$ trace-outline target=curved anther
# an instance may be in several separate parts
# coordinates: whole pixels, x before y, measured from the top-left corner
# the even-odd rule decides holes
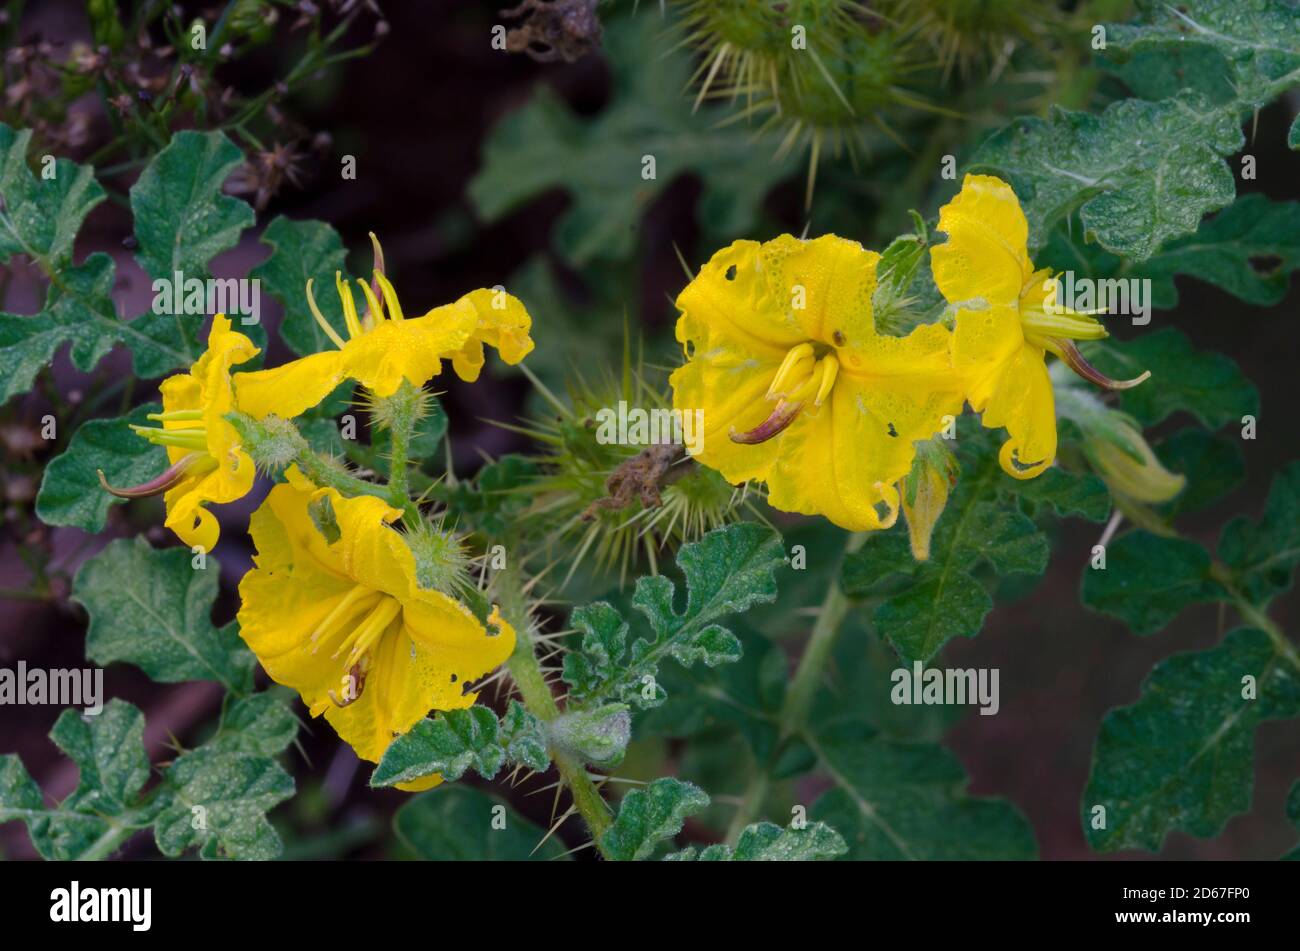
[[[108,482],[102,469],[97,469],[98,478],[102,487],[116,497],[133,499],[151,497],[164,493],[182,481],[190,470],[205,454],[198,452],[191,452],[153,479],[135,486],[121,488],[113,486]]]
[[[1054,340],[1058,353],[1066,364],[1077,374],[1095,384],[1110,390],[1124,390],[1132,388],[1140,384],[1150,377],[1150,371],[1146,371],[1136,377],[1126,380],[1116,380],[1105,375],[1086,360],[1076,345],[1067,340]]]

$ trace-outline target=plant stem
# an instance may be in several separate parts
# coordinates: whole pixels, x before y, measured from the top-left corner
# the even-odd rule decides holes
[[[517,687],[526,709],[546,723],[560,716],[560,710],[543,674],[530,629],[521,591],[512,569],[506,569],[508,574],[501,588],[502,613],[517,631],[515,649],[506,666]],[[582,817],[597,848],[605,858],[609,858],[600,839],[611,824],[610,812],[600,793],[588,775],[584,764],[553,747],[550,751],[563,783],[569,788],[576,809]]]
[[[110,822],[109,829],[84,852],[78,857],[78,861],[98,861],[108,858],[142,827],[129,826]]]
[[[1224,587],[1231,597],[1234,606],[1244,621],[1264,632],[1272,641],[1277,651],[1296,669],[1300,671],[1300,654],[1295,646],[1286,636],[1284,631],[1263,611],[1247,599],[1238,589],[1232,579],[1231,571],[1219,562],[1215,562],[1211,565],[1210,576]]]
[[[848,600],[840,590],[838,564],[827,589],[812,632],[796,670],[780,714],[778,739],[766,761],[757,765],[727,832],[727,841],[734,844],[745,827],[759,815],[771,785],[771,774],[787,740],[802,732],[848,607]],[[866,533],[852,533],[847,539],[843,554],[848,555],[860,549],[867,539]]]

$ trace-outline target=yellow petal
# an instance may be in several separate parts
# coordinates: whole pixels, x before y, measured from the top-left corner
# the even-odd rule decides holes
[[[943,428],[946,416],[959,414],[963,397],[955,379],[939,389],[904,378],[864,380],[847,376],[837,381],[829,405],[814,416],[805,415],[772,441],[781,443],[778,458],[768,478],[770,504],[779,509],[807,514],[820,514],[841,527],[858,532],[888,527],[896,517],[899,501],[895,483],[910,471],[915,454],[914,441],[928,438]]]
[[[342,354],[338,351],[325,351],[291,361],[279,367],[235,374],[234,381],[238,411],[259,419],[272,414],[290,420],[317,405],[346,379]]]
[[[991,378],[983,405],[971,404],[978,411],[982,411],[982,424],[988,428],[1005,428],[1010,436],[1002,447],[998,458],[1005,472],[1018,479],[1029,479],[1041,474],[1054,461],[1057,445],[1056,423],[1053,390],[1045,364],[1043,351],[1028,345],[1017,350],[996,377]]]
[[[484,343],[495,347],[503,361],[511,365],[518,364],[535,347],[530,335],[532,319],[524,305],[512,295],[489,289],[478,289],[462,297],[447,308],[469,309],[473,311],[474,327],[463,347],[452,355],[453,367],[459,377],[469,383],[476,380],[484,363]]]
[[[224,418],[234,407],[230,368],[250,359],[259,352],[248,337],[231,329],[231,323],[225,315],[218,314],[213,317],[207,348],[187,373],[172,375],[160,385],[164,412],[187,409],[201,409],[208,453],[217,463],[216,469],[201,476],[185,479],[164,495],[167,512],[166,525],[187,545],[211,551],[219,539],[219,523],[204,507],[208,503],[227,503],[241,498],[251,489],[255,475],[253,462],[239,447],[238,434]],[[178,447],[167,447],[169,461],[175,464],[192,450]],[[164,430],[193,427],[194,421],[163,420]]]
[[[380,321],[372,330],[348,341],[341,352],[343,372],[380,398],[391,396],[405,379],[419,389],[440,372],[442,359],[450,356],[462,347],[472,331],[476,317],[473,308],[453,306],[438,308],[419,318],[396,321]]]
[[[793,310],[793,288],[782,286],[778,295],[772,290],[781,280],[780,274],[773,275],[768,266],[767,245],[779,245],[775,256],[780,259],[796,239],[786,235],[765,246],[753,241],[738,241],[716,253],[679,295],[675,304],[681,312],[676,329],[677,340],[685,346],[690,345],[687,356],[697,355],[708,360],[735,363],[751,359],[779,364],[789,349],[805,339],[803,329]]]
[[[1019,299],[1022,289],[1034,272],[1027,251],[1028,225],[1015,193],[1007,183],[992,176],[966,175],[960,194],[940,209],[938,230],[947,234],[947,242],[931,247],[932,269],[935,283],[948,301],[958,303],[982,299],[991,305],[1010,303]]]

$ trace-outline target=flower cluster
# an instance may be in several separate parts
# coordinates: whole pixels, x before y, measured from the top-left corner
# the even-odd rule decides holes
[[[511,655],[515,633],[495,609],[476,614],[450,591],[422,583],[411,541],[435,529],[377,496],[346,497],[337,488],[316,484],[292,464],[250,519],[256,565],[241,581],[240,632],[273,680],[298,690],[313,716],[323,715],[362,758],[377,761],[390,742],[431,711],[470,707],[477,697],[468,687]],[[207,505],[233,502],[250,492],[260,458],[236,421],[259,420],[290,429],[288,422],[314,407],[346,380],[362,386],[374,403],[392,397],[406,385],[420,392],[448,360],[461,379],[475,381],[484,363],[484,344],[496,347],[505,361],[516,364],[532,349],[531,318],[521,302],[501,290],[480,289],[418,317],[406,319],[377,245],[373,283],[357,280],[366,308],[361,314],[349,284],[335,275],[345,325],[342,334],[322,315],[307,284],[309,309],[335,347],[267,370],[236,371],[260,351],[221,314],[214,316],[206,351],[189,370],[162,382],[163,411],[149,417],[160,425],[132,427],[141,437],[166,448],[171,465],[162,475],[139,487],[106,489],[125,498],[164,494],[167,526],[186,544],[209,552],[219,539],[219,524]],[[432,774],[402,788],[425,788],[441,780]],[[404,532],[391,527],[401,517]]]
[[[910,475],[917,460],[916,444],[946,429],[967,402],[989,428],[1004,428],[1009,435],[1000,452],[1001,468],[1017,479],[1035,478],[1054,462],[1057,446],[1055,402],[1045,360],[1049,351],[1086,379],[1111,389],[1133,387],[1148,376],[1126,381],[1110,380],[1085,361],[1074,341],[1108,336],[1096,318],[1057,305],[1057,283],[1048,270],[1035,270],[1027,250],[1028,224],[1011,186],[992,176],[967,175],[959,194],[940,211],[938,228],[948,240],[931,248],[932,275],[952,314],[946,322],[920,325],[903,338],[886,334],[876,327],[873,309],[880,255],[833,234],[806,241],[785,235],[763,244],[742,240],[718,252],[678,297],[677,337],[688,359],[671,377],[677,410],[704,410],[704,441],[697,459],[733,482],[755,480],[767,483],[770,504],[784,511],[823,515],[843,528],[858,531],[891,527],[901,506],[911,516],[925,508],[932,528],[951,473]],[[929,504],[916,506],[918,484]],[[923,558],[928,542],[916,547]]]

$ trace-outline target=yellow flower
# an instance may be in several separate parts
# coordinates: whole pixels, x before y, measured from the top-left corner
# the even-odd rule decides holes
[[[239,447],[239,436],[224,417],[235,408],[230,368],[250,359],[259,352],[247,336],[231,330],[231,321],[220,313],[214,317],[206,350],[187,373],[172,375],[160,385],[164,412],[149,415],[162,427],[132,426],[141,437],[166,448],[171,465],[162,475],[142,485],[129,488],[112,488],[100,471],[100,481],[107,490],[122,497],[139,498],[164,492],[167,515],[165,523],[185,544],[211,551],[219,539],[219,522],[204,506],[208,502],[225,503],[237,500],[249,492],[255,477],[254,463]]]
[[[1047,269],[1035,270],[1027,251],[1028,224],[1010,185],[992,176],[966,175],[960,193],[940,210],[938,229],[948,235],[946,243],[931,248],[933,278],[944,297],[958,308],[952,342],[952,364],[967,380],[967,398],[986,428],[1005,428],[1009,435],[999,455],[1002,468],[1015,478],[1029,479],[1043,472],[1055,459],[1057,440],[1053,392],[1045,364],[1045,353],[1050,350],[1084,378],[1112,389],[1128,388],[1142,382],[1149,374],[1127,381],[1110,380],[1085,361],[1073,341],[1105,338],[1108,334],[1097,320],[1057,304],[1059,285]]]
[[[945,416],[961,412],[962,380],[950,370],[950,331],[928,324],[901,338],[876,333],[872,305],[879,255],[834,234],[807,241],[784,235],[764,244],[742,240],[718,252],[679,296],[676,334],[689,359],[671,375],[676,410],[687,414],[703,410],[703,444],[696,460],[719,471],[729,482],[766,481],[772,506],[786,511],[823,515],[847,530],[887,528],[897,517],[899,500],[896,482],[911,470],[915,440],[926,439],[943,427]]]
[[[355,380],[380,399],[392,395],[405,379],[418,389],[441,372],[441,360],[450,358],[459,377],[470,382],[476,379],[484,362],[483,343],[496,346],[506,363],[517,364],[534,346],[530,337],[531,317],[520,301],[502,290],[479,289],[412,320],[405,318],[394,287],[384,273],[382,253],[376,240],[373,278],[376,290],[367,282],[356,279],[366,303],[365,315],[359,315],[350,285],[336,272],[336,289],[341,302],[347,336],[346,341],[321,313],[314,298],[310,279],[305,290],[312,314],[337,349],[307,356],[276,368],[238,375],[236,385],[240,410],[258,419],[272,413],[289,419],[316,405],[346,379]]]
[[[401,512],[373,496],[346,498],[332,488],[318,488],[292,466],[252,517],[250,529],[256,547],[255,566],[240,583],[239,631],[273,680],[298,690],[313,716],[322,714],[363,759],[377,762],[394,737],[406,732],[432,709],[447,710],[472,706],[478,694],[465,692],[466,686],[505,660],[514,648],[515,632],[494,609],[485,628],[464,605],[442,592],[419,587],[415,559],[403,536],[389,525]],[[435,773],[401,788],[427,788],[441,781]]]

